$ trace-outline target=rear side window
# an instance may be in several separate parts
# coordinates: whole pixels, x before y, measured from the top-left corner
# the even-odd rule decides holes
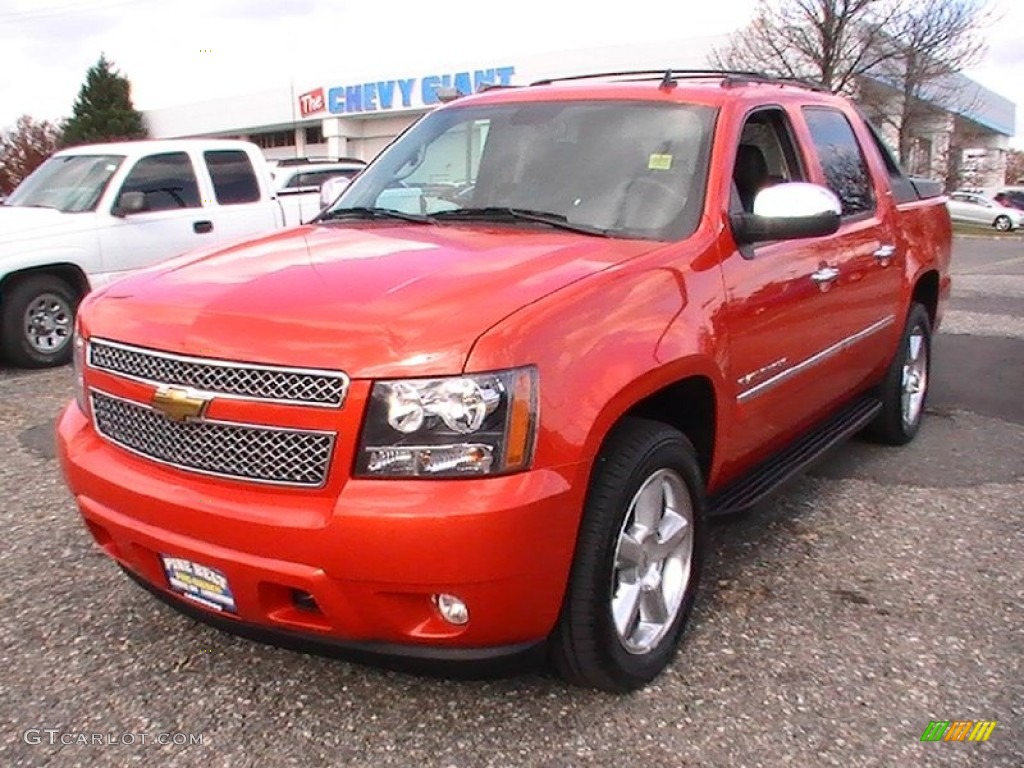
[[[204,158],[210,173],[217,202],[222,205],[239,204],[260,201],[260,188],[251,161],[246,152],[239,150],[216,150],[204,152]]]
[[[843,216],[853,216],[874,210],[875,204],[872,183],[863,154],[852,128],[845,115],[834,109],[807,106],[803,111],[821,162],[827,185],[834,191],[841,201]]]
[[[305,172],[298,173],[290,180],[286,186],[287,189],[313,187],[318,187],[331,178],[340,177],[350,178],[356,174],[357,170],[336,170],[328,170]]]
[[[144,210],[151,212],[158,211],[201,207],[198,186],[192,163],[187,154],[183,152],[172,152],[150,155],[139,160],[124,182],[121,193],[137,191],[144,193],[146,205]]]

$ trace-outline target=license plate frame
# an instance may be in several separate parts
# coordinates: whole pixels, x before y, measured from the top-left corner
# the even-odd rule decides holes
[[[237,613],[237,605],[227,576],[219,569],[185,558],[161,554],[160,559],[170,590],[179,596],[214,611],[233,614]]]

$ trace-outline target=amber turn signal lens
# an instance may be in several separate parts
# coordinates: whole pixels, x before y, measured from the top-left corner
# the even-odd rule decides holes
[[[533,369],[522,369],[516,373],[512,386],[512,394],[507,435],[505,458],[505,470],[523,469],[528,463],[531,457],[536,410],[535,373]]]

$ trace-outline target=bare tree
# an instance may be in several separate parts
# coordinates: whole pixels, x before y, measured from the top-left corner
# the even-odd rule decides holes
[[[958,74],[979,60],[985,50],[981,32],[992,19],[987,0],[760,0],[752,23],[732,36],[726,46],[711,53],[712,64],[728,69],[752,69],[781,76],[815,80],[835,92],[844,92],[856,98],[874,120],[889,126],[895,138],[901,163],[909,166],[917,142],[921,135],[941,132],[927,129],[932,121],[952,120],[952,114],[969,114],[981,98],[978,88]],[[937,153],[948,159],[930,163],[927,172],[945,176],[947,162],[959,167],[954,148]]]
[[[892,0],[759,0],[752,23],[731,36],[726,45],[711,52],[711,63],[723,69],[755,70],[783,77],[812,80],[835,92],[848,92],[853,88],[858,77],[871,71],[888,53],[880,47],[884,28],[898,6]]]
[[[1010,149],[1007,155],[1007,161],[1005,177],[1005,183],[1013,185],[1020,185],[1024,184],[1024,151],[1020,150]]]
[[[904,5],[890,21],[883,47],[887,54],[872,74],[899,94],[898,107],[888,112],[888,119],[898,132],[900,162],[909,162],[914,137],[920,134],[921,128],[935,116],[936,107],[955,113],[969,111],[975,104],[978,95],[958,73],[976,63],[984,53],[986,47],[979,33],[990,19],[986,0],[915,0]]]
[[[35,121],[27,114],[17,120],[15,128],[0,136],[0,194],[8,194],[30,173],[50,155],[58,149],[60,134],[59,127],[47,121]]]

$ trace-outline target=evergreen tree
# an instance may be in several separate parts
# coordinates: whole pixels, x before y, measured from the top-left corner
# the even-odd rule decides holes
[[[73,115],[65,124],[62,138],[64,146],[107,141],[142,139],[148,137],[142,114],[134,108],[131,98],[129,80],[115,70],[112,63],[102,54],[99,61],[88,71],[73,108]]]

